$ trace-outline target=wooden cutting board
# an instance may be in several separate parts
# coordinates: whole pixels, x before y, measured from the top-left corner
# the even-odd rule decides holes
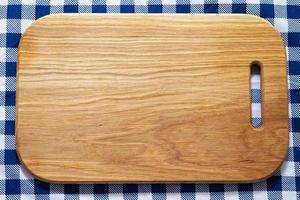
[[[42,18],[27,29],[21,40],[18,53],[16,139],[18,155],[24,166],[36,177],[45,181],[61,183],[156,182],[255,182],[271,176],[280,166],[284,159],[288,148],[288,120],[286,66],[285,48],[278,32],[267,22],[260,18],[248,15],[55,15]],[[262,80],[262,116],[263,124],[261,128],[252,128],[251,123],[250,82],[250,67],[253,62],[260,65]]]

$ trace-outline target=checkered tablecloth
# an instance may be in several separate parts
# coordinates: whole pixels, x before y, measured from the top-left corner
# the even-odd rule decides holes
[[[294,0],[98,0],[80,0],[74,1],[64,0],[0,0],[0,199],[112,199],[139,199],[143,200],[152,199],[167,199],[171,200],[182,199],[285,199],[290,200],[300,198],[300,0]],[[288,57],[289,91],[290,140],[288,156],[279,172],[274,176],[265,181],[253,184],[174,184],[122,185],[64,185],[48,184],[37,180],[27,173],[18,161],[15,149],[15,110],[16,68],[17,48],[21,35],[30,24],[40,17],[53,13],[107,13],[113,13],[246,13],[260,16],[268,20],[280,31],[285,44]]]

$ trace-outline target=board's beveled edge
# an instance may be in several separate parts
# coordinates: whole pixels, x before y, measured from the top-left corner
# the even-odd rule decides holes
[[[286,123],[287,127],[285,135],[286,135],[286,141],[284,153],[282,155],[281,160],[273,169],[270,173],[263,177],[253,180],[253,183],[259,182],[267,179],[271,177],[278,172],[281,168],[288,154],[289,144],[289,108],[288,103],[289,105],[288,84],[288,78],[287,57],[287,53],[285,48],[285,44],[283,40],[279,31],[267,20],[261,17],[256,16],[254,15],[250,15],[253,17],[263,22],[271,28],[276,34],[278,38],[278,39],[281,43],[281,50],[284,56],[284,66],[281,67],[285,69],[283,77],[284,81],[284,85],[286,92],[284,93],[285,95],[285,100],[284,104],[286,109],[284,110],[286,118]],[[261,96],[262,100],[261,105],[262,112],[261,113],[263,117],[265,110],[264,97],[265,99],[264,85],[262,85],[261,88]],[[263,83],[264,79],[264,71],[263,66],[262,64],[261,75],[261,80]],[[262,118],[262,128],[264,128],[264,123],[265,118]]]
[[[55,183],[51,179],[43,178],[43,176],[38,175],[34,170],[29,167],[30,166],[25,160],[22,156],[22,152],[20,149],[19,137],[18,130],[18,111],[19,89],[18,91],[19,85],[19,76],[20,54],[20,50],[22,46],[22,43],[24,39],[30,30],[30,29],[34,27],[34,25],[40,22],[59,14],[51,14],[42,17],[36,20],[28,27],[26,29],[22,34],[21,38],[18,45],[17,59],[16,72],[16,103],[15,107],[16,111],[15,116],[15,133],[16,149],[16,153],[21,165],[23,166],[25,170],[26,170],[32,175],[39,180],[51,183]]]

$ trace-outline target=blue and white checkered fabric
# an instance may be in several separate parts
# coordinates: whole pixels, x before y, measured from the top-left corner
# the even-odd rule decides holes
[[[98,0],[78,0],[74,1],[68,0],[0,0],[0,199],[106,199],[139,199],[143,200],[152,199],[167,199],[171,200],[182,199],[290,199],[300,199],[300,1],[296,0]],[[23,169],[17,158],[15,148],[15,85],[17,49],[21,35],[28,26],[37,19],[51,13],[71,13],[77,13],[181,13],[246,13],[260,16],[268,20],[280,31],[285,43],[288,57],[289,91],[290,140],[288,155],[280,171],[274,176],[265,181],[254,184],[181,184],[125,185],[60,185],[44,183],[35,179]],[[253,94],[253,105],[259,107],[259,102]],[[259,125],[259,115],[254,114],[254,120]],[[259,90],[253,92],[259,93]]]

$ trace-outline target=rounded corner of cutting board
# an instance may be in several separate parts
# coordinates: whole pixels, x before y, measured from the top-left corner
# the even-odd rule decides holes
[[[43,173],[46,171],[39,171],[41,170],[34,168],[38,165],[36,164],[32,164],[32,162],[35,162],[33,159],[31,163],[31,161],[23,158],[22,156],[22,152],[18,146],[16,146],[16,150],[17,156],[22,167],[30,174],[36,179],[47,183],[56,184],[80,183],[85,183],[84,181],[82,182],[80,180],[70,181],[62,180],[53,175],[48,173]]]
[[[37,170],[34,169],[29,161],[25,158],[23,158],[22,151],[19,146],[18,140],[16,138],[16,150],[17,156],[21,165],[23,166],[25,170],[29,173],[35,178],[41,181],[43,181],[49,183],[55,183],[56,181],[57,180],[53,180],[42,174]]]
[[[259,182],[264,181],[276,174],[281,168],[284,162],[288,152],[288,146],[287,144],[286,152],[281,155],[282,159],[277,162],[279,163],[274,164],[274,166],[269,168],[269,171],[265,173],[258,175],[254,176],[250,179],[243,180],[241,181],[237,181],[237,183],[255,183]],[[255,171],[253,171],[253,174],[255,174]]]
[[[135,23],[142,25],[140,24],[145,24],[141,23],[141,19],[138,18],[140,17],[144,17],[152,19],[153,18],[153,22],[158,23],[162,23],[162,25],[170,28],[171,29],[173,28],[175,29],[172,31],[180,31],[179,29],[174,28],[175,26],[169,26],[169,24],[165,22],[169,20],[173,23],[178,25],[178,26],[182,25],[182,21],[180,21],[184,19],[188,22],[191,22],[197,18],[198,16],[187,16],[178,15],[182,18],[180,20],[176,21],[177,20],[176,17],[172,18],[169,16],[168,18],[168,15],[161,16],[157,16],[151,15],[148,16],[144,15],[138,16],[140,15],[135,16],[136,18],[135,17],[134,19],[134,15],[124,16],[126,15],[119,15],[118,18],[114,17],[113,19],[111,16],[112,15],[100,15],[102,16],[96,15],[88,15],[88,17],[87,18],[83,20],[78,20],[81,22],[74,20],[74,16],[76,18],[77,17],[79,18],[85,15],[77,15],[79,16],[72,14],[74,15],[63,15],[57,14],[59,15],[49,15],[45,17],[44,17],[36,22],[28,28],[24,34],[24,38],[23,36],[22,39],[20,43],[20,47],[22,45],[22,41],[25,37],[26,42],[26,46],[25,44],[21,49],[21,54],[17,54],[19,55],[18,60],[18,62],[20,58],[21,60],[22,61],[26,60],[27,61],[29,60],[27,59],[31,59],[30,62],[33,62],[34,62],[34,57],[25,57],[28,56],[30,54],[30,51],[34,51],[36,53],[37,51],[37,49],[34,49],[37,47],[47,51],[45,44],[48,44],[49,41],[51,41],[51,37],[50,36],[50,40],[45,43],[40,43],[37,45],[38,42],[43,42],[42,38],[38,38],[38,41],[33,39],[38,36],[37,33],[42,33],[37,30],[42,26],[38,26],[42,24],[43,24],[43,27],[41,28],[46,28],[56,35],[60,32],[58,31],[56,31],[53,26],[52,28],[53,23],[55,25],[59,24],[61,19],[60,18],[61,16],[66,17],[71,16],[72,18],[72,20],[68,21],[70,27],[74,26],[71,33],[78,31],[80,32],[80,29],[78,25],[80,23],[89,23],[89,25],[93,22],[97,23],[97,27],[100,27],[101,24],[106,25],[108,25],[115,20],[119,20],[117,19],[124,20],[119,24],[126,22],[125,18],[126,19],[129,19],[130,25],[130,26],[134,26]],[[286,130],[286,133],[283,133],[282,123],[281,125],[276,125],[275,128],[271,129],[268,129],[272,132],[279,137],[275,140],[277,143],[278,139],[278,138],[282,138],[284,140],[280,147],[275,148],[275,152],[278,154],[274,154],[270,153],[269,158],[268,156],[269,160],[266,165],[263,161],[259,159],[252,161],[253,163],[257,162],[257,165],[259,165],[259,171],[260,169],[261,171],[255,174],[253,174],[250,178],[250,175],[247,175],[246,170],[247,169],[240,168],[242,175],[235,175],[227,176],[224,172],[219,172],[222,174],[223,173],[223,176],[226,177],[222,180],[220,175],[214,177],[217,179],[213,180],[209,179],[208,180],[205,178],[209,178],[207,174],[207,176],[196,175],[198,178],[198,180],[193,177],[194,176],[189,175],[189,177],[185,179],[187,180],[185,181],[184,181],[184,177],[174,176],[167,177],[169,178],[159,176],[153,172],[153,175],[155,175],[155,178],[149,179],[149,176],[144,176],[145,179],[146,180],[141,182],[153,182],[148,180],[158,180],[154,182],[164,182],[164,180],[166,180],[170,182],[206,182],[216,182],[215,180],[217,180],[217,182],[256,182],[263,180],[269,177],[277,171],[281,165],[285,158],[288,146],[288,131],[287,127],[284,126],[284,130]],[[19,97],[19,91],[17,91],[16,109],[17,110],[16,125],[16,133],[17,149],[18,155],[21,161],[27,170],[34,175],[34,176],[43,181],[54,183],[85,183],[88,179],[88,181],[92,179],[89,178],[91,177],[84,179],[85,177],[80,176],[80,178],[79,178],[75,176],[76,174],[74,176],[72,175],[71,179],[70,179],[69,175],[71,174],[67,174],[63,175],[64,172],[71,173],[70,171],[66,170],[67,171],[61,170],[62,171],[51,169],[53,171],[49,172],[44,170],[46,169],[43,169],[41,170],[42,167],[48,167],[47,163],[41,163],[44,161],[39,161],[37,158],[39,157],[32,158],[31,155],[34,154],[39,154],[39,156],[41,152],[39,152],[36,148],[35,151],[29,152],[22,152],[24,149],[24,151],[30,149],[30,144],[28,143],[29,139],[27,133],[37,134],[33,132],[35,131],[29,130],[31,131],[27,130],[26,134],[20,130],[19,129],[20,127],[18,122],[19,122],[18,120],[20,116],[18,115],[19,111],[18,109],[19,107],[19,100],[18,95]],[[274,39],[274,42],[277,44],[275,53],[270,52],[266,52],[268,53],[267,55],[269,56],[260,56],[264,58],[266,58],[265,57],[269,59],[264,59],[268,61],[270,60],[270,55],[279,55],[279,59],[278,57],[277,59],[279,63],[275,63],[276,67],[275,71],[282,73],[286,73],[286,71],[281,69],[279,69],[279,65],[284,65],[285,61],[286,62],[285,58],[285,54],[284,47],[282,40],[280,36],[274,27],[271,25],[270,24],[270,23],[263,19],[258,17],[249,15],[249,16],[240,15],[240,18],[239,15],[223,15],[224,17],[224,19],[220,19],[221,20],[217,23],[220,23],[220,21],[225,20],[225,22],[230,23],[233,21],[236,23],[242,23],[244,19],[248,23],[252,25],[250,26],[256,28],[255,24],[257,23],[258,25],[259,30],[257,33],[261,34],[263,32],[263,34],[266,35],[269,33],[271,33],[271,37],[275,38]],[[101,169],[100,172],[98,169],[98,173],[100,174],[96,174],[99,176],[95,176],[94,182],[93,180],[90,182],[101,183],[106,182],[104,181],[102,180],[108,180],[107,182],[111,182],[109,180],[111,180],[114,182],[124,182],[121,180],[125,180],[127,176],[123,174],[122,178],[118,179],[112,175],[111,176],[110,179],[100,173]],[[114,34],[118,35],[118,33],[126,34],[124,35],[126,36],[121,35],[127,40],[132,40],[130,44],[134,43],[135,41],[131,39],[134,37],[128,38],[130,37],[126,38],[126,37],[131,34],[136,36],[137,32],[132,31],[135,29],[126,29],[126,31],[115,31],[109,30]],[[283,82],[282,80],[287,78],[285,77],[279,77],[275,75],[274,75],[279,81],[280,79],[280,90],[274,90],[278,93],[282,94],[282,89],[286,87],[283,86],[287,83],[281,83]],[[20,74],[22,78],[24,76],[24,72],[28,73],[27,68],[25,68],[28,66],[30,69],[30,66],[31,66],[31,69],[28,70],[34,70],[30,64],[29,66],[28,62],[20,62],[22,66],[22,64],[26,63],[23,68],[22,69],[21,73]],[[161,35],[162,35],[166,33],[160,33],[159,30],[155,30],[154,32],[152,27],[148,24],[152,21],[148,19],[150,21],[147,21],[145,28],[147,28],[151,31],[153,31],[153,34],[162,34],[158,36],[162,37]],[[49,54],[48,57],[42,54],[34,54],[37,56],[41,56],[38,58],[41,59],[48,60],[49,58],[53,59],[55,58],[50,56],[54,56]],[[105,127],[105,123],[104,126],[101,121],[100,119],[100,121],[101,123],[98,122],[94,124],[95,123],[91,123],[91,125],[93,125],[97,124],[97,126],[95,127],[97,130],[101,130],[101,127]],[[255,173],[255,169],[256,171],[258,169],[256,165],[255,167],[255,164],[252,164],[252,167],[249,168],[249,172],[251,173]],[[30,113],[30,108],[28,111],[28,109],[23,103],[22,108],[22,114],[27,113],[27,116],[29,111]],[[214,22],[218,21],[219,19],[216,19],[216,15],[208,15],[207,18],[213,21]],[[278,121],[282,120],[284,117],[286,113],[284,113],[277,117],[274,118],[276,118],[274,122],[275,123]],[[104,32],[95,32],[94,35],[98,34],[100,34],[96,36],[101,39],[101,34],[107,37],[108,37],[109,33],[108,35]],[[19,86],[20,80],[18,79],[19,71],[19,61],[18,63],[17,80],[17,90],[19,90],[20,89]],[[28,87],[28,83],[27,82],[27,86],[22,85],[21,89],[23,90],[29,92],[30,92],[30,87]],[[279,100],[283,100],[283,102],[284,104],[286,100],[282,97],[276,96],[275,94],[275,101],[279,102]],[[102,17],[108,19],[107,21],[105,20],[102,21],[102,20],[95,21],[94,17]],[[54,18],[54,17],[56,18],[51,26],[47,25],[47,23],[49,20]],[[192,23],[194,30],[197,30],[197,26],[199,26],[199,23],[194,23],[196,22]],[[24,101],[24,99],[27,99],[28,101],[28,97],[27,94],[22,94],[22,101]],[[23,126],[25,121],[27,122],[25,123],[30,123],[30,120],[25,120],[24,122],[24,115],[22,115],[22,122]],[[98,78],[97,80],[94,75],[88,78],[90,78],[94,79],[97,81],[102,81],[103,79]],[[250,36],[253,40],[257,38],[251,33],[252,34],[245,33],[245,34]],[[41,143],[34,143],[39,145],[38,146],[42,147],[44,145],[41,145],[41,144],[43,140],[45,142],[43,138],[40,138],[40,141]],[[118,28],[122,29],[123,28],[126,28],[126,26],[122,26],[118,27],[118,25],[112,28],[114,28],[118,29]],[[67,163],[65,167],[74,167],[74,165],[78,165],[73,163],[73,165],[68,164]],[[52,44],[52,45],[56,46],[55,45],[59,46],[61,44],[56,44],[55,41],[57,41],[53,39]],[[129,182],[136,182],[134,181],[138,179],[133,179],[133,178],[131,175]],[[167,128],[168,123],[166,119],[162,118],[162,121],[165,120],[164,122]],[[76,36],[78,40],[82,39],[82,36],[80,35],[76,35]],[[278,132],[275,131],[277,130],[272,130],[278,127],[282,129]],[[106,78],[110,76],[110,72],[108,70],[106,74]],[[173,33],[166,31],[167,34],[170,34],[170,36],[174,37]],[[19,140],[23,137],[27,138],[26,139],[26,142]],[[107,170],[109,173],[109,169],[103,169],[106,167],[104,166],[100,166],[104,171]],[[247,129],[246,134],[248,134],[253,131],[248,129]],[[206,172],[204,171],[208,169],[205,169],[198,166],[198,167],[202,169],[199,171],[204,170],[201,172]],[[62,68],[66,67],[66,65],[59,65],[60,64],[58,60],[58,65],[60,66],[62,66]],[[204,17],[202,16],[204,15],[199,15],[199,16],[203,21],[203,18],[206,18],[206,16]],[[140,34],[147,34],[147,32],[138,32],[139,35]],[[31,82],[34,84],[38,84],[39,82],[37,81],[38,79],[34,81],[36,82]],[[53,120],[51,117],[50,121],[52,119],[51,123],[57,122],[57,120]],[[252,146],[252,147],[253,152],[251,153],[256,152],[253,149],[258,148],[254,146]],[[266,69],[270,71],[270,64],[268,65]],[[162,131],[164,131],[164,128],[163,125],[161,130],[159,129],[161,131],[164,133],[167,133]],[[284,106],[280,105],[280,110],[282,111]],[[265,37],[260,35],[259,35],[260,40],[263,40],[261,39]],[[94,67],[98,67],[99,66],[92,63],[89,64],[94,65]],[[270,167],[267,169],[261,169],[266,166]],[[48,131],[47,134],[44,135],[46,136],[50,136],[48,134],[50,133],[48,129]],[[266,142],[266,143],[269,147],[271,142]],[[262,157],[266,156],[266,154],[261,153]],[[143,41],[138,41],[142,44],[140,45],[144,45]],[[234,55],[230,54],[230,56],[236,59]],[[247,59],[247,63],[245,62],[244,64],[248,64],[247,65],[248,68],[249,64]],[[42,87],[46,86],[44,85],[40,85],[42,89],[46,89]],[[36,127],[35,128],[39,128],[37,129],[42,130],[42,127]],[[264,144],[264,143],[258,140],[257,140],[260,144]],[[188,32],[184,32],[186,35],[191,34]],[[166,19],[162,20],[159,18],[163,18],[166,16]],[[118,45],[122,46],[124,44],[120,43],[119,42]],[[53,85],[53,87],[57,89],[57,85]],[[275,113],[281,113],[277,109]],[[264,33],[262,27],[265,27],[265,31]],[[118,60],[119,59],[115,57],[114,59],[119,62]],[[59,85],[61,83],[53,81],[57,84]],[[248,136],[250,140],[252,136],[250,135],[248,135]],[[265,133],[268,134],[269,136],[273,135],[270,133]],[[55,149],[52,149],[52,152],[56,152]],[[34,43],[34,45],[28,45],[32,43],[33,41]],[[94,27],[90,26],[88,27],[91,29]],[[201,60],[198,61],[201,62],[203,61],[205,64],[205,61]],[[52,93],[57,94],[59,93],[55,93],[55,90],[52,91],[54,92]],[[70,50],[69,54],[72,55],[72,53]],[[184,127],[188,129],[189,129],[189,126]],[[242,161],[239,162],[248,162],[244,160]],[[34,78],[34,75],[33,77],[31,73],[31,78]],[[31,126],[35,127],[33,126],[35,125],[31,123]],[[162,139],[166,140],[166,138],[162,137]],[[277,34],[274,34],[274,31],[277,32]],[[209,45],[207,45],[206,48],[209,48]],[[127,64],[125,63],[121,63],[122,65]],[[220,69],[223,66],[219,65]],[[36,120],[40,119],[37,116]],[[131,170],[131,173],[134,173],[133,170]],[[235,171],[233,170],[229,170],[230,172]],[[242,30],[238,29],[241,31],[247,31],[240,29]],[[59,50],[62,48],[57,48],[59,52]],[[106,52],[102,53],[105,55],[106,55]],[[129,57],[125,59],[132,59]],[[40,70],[43,68],[40,68],[36,70]],[[44,73],[46,72],[44,71],[39,71]],[[49,84],[47,82],[47,81],[43,83]],[[207,93],[203,93],[204,97],[205,95]],[[174,137],[180,137],[176,135],[175,135]],[[114,172],[111,174],[114,174],[116,172],[112,170]],[[141,180],[144,178],[141,178],[137,180]],[[86,50],[87,51],[89,51],[88,47]],[[98,48],[99,52],[100,51],[102,50]],[[47,63],[43,63],[45,64],[46,67],[47,65]],[[280,41],[279,40],[278,35],[280,37]],[[63,48],[68,48],[64,46],[63,46]],[[145,48],[148,48],[148,46],[145,46]],[[93,53],[95,53],[95,51],[90,52]],[[179,63],[182,60],[178,60]],[[59,71],[58,67],[57,69],[54,69]],[[100,69],[94,68],[95,71],[95,69],[99,70]],[[204,68],[207,70],[210,68]],[[150,138],[153,139],[155,142],[155,139],[154,138]],[[53,144],[56,144],[52,142],[51,144],[55,145]],[[247,27],[245,24],[244,28]],[[86,67],[89,68],[88,64]],[[187,124],[190,122],[186,121]],[[194,48],[199,48],[195,46]],[[265,48],[261,46],[260,48]],[[69,59],[70,59],[70,57],[66,57]],[[64,73],[63,71],[59,73]],[[20,79],[23,81],[24,81],[24,79]],[[180,165],[180,163],[178,163],[176,164]],[[241,163],[244,165],[245,165],[245,163]],[[209,37],[209,35],[205,36],[208,37]],[[182,42],[180,39],[179,42]],[[117,43],[114,43],[115,46]],[[188,48],[185,50],[188,51]],[[105,62],[108,62],[106,59]],[[190,161],[193,159],[190,158],[188,159],[191,159]],[[94,28],[96,29],[96,25]],[[188,59],[186,60],[190,60],[192,59]],[[83,69],[85,68],[81,68],[81,70]],[[98,83],[100,82],[96,82],[94,83]],[[40,96],[41,94],[40,92],[40,94],[38,93]],[[195,124],[191,124],[192,126]],[[211,149],[210,147],[207,149]],[[263,148],[261,149],[265,149],[267,148]],[[44,156],[47,154],[43,154]],[[53,163],[50,165],[54,165]],[[265,42],[268,44],[270,43]],[[27,51],[25,50],[26,47]],[[120,76],[119,79],[121,80]],[[106,153],[110,154],[109,152]],[[237,27],[238,26],[234,27],[237,28]],[[115,40],[117,39],[115,38],[114,38]],[[282,43],[280,43],[281,40]],[[190,44],[193,45],[193,43]],[[89,47],[89,45],[86,46]],[[281,47],[278,46],[281,45]],[[201,52],[201,50],[198,51]],[[148,61],[146,60],[145,60],[146,62]],[[116,67],[115,71],[117,69]],[[236,78],[238,78],[237,75]],[[28,78],[27,81],[29,81]],[[71,81],[73,80],[71,79],[70,79]],[[80,84],[79,81],[78,84]],[[39,98],[37,97],[36,97],[37,99]],[[275,105],[276,104],[272,105],[275,106]],[[204,119],[203,119],[204,121],[206,120]],[[222,123],[221,120],[220,123]],[[196,122],[195,122],[196,124],[198,123]],[[206,124],[209,125],[209,123]],[[169,130],[172,131],[172,129]],[[176,131],[173,132],[176,133]],[[209,137],[208,134],[207,137]],[[243,142],[242,139],[241,142]],[[233,149],[232,149],[233,151],[235,150]],[[217,174],[217,172],[214,173]],[[70,180],[72,181],[67,181],[69,180]],[[155,20],[158,19],[157,21]],[[88,34],[90,33],[85,33]],[[138,37],[137,40],[139,39]],[[107,45],[106,43],[104,44]],[[123,48],[118,48],[121,49]],[[191,65],[193,64],[192,62]],[[239,68],[234,68],[237,69]],[[224,80],[226,79],[221,79]],[[110,81],[109,83],[111,84]],[[241,83],[243,82],[238,82]],[[151,90],[154,91],[156,90]],[[287,96],[287,91],[286,94]],[[122,115],[124,118],[123,114]],[[185,120],[184,118],[183,121]],[[148,161],[149,163],[149,158]],[[127,182],[129,181],[124,181]],[[53,35],[52,37],[54,37]],[[108,41],[104,41],[106,42]],[[87,44],[89,44],[88,42]],[[100,42],[99,44],[101,44]],[[272,46],[271,44],[270,46]],[[255,47],[254,45],[253,47]],[[24,46],[25,48],[23,48]],[[134,48],[133,50],[135,50]],[[85,51],[84,53],[86,53]],[[184,51],[183,53],[185,53]],[[149,57],[148,59],[150,59]],[[21,59],[25,59],[23,60]],[[281,76],[283,76],[282,74]],[[214,83],[213,81],[212,83]],[[108,84],[107,86],[109,86]],[[180,86],[179,84],[178,86]],[[25,96],[26,98],[24,98]],[[287,108],[287,104],[286,107]],[[286,110],[287,113],[287,109]],[[192,117],[191,119],[193,119]],[[178,122],[180,122],[179,120]],[[124,126],[123,128],[125,128]],[[70,156],[69,154],[68,156]],[[218,159],[220,159],[219,157]],[[177,162],[177,160],[175,161]],[[115,165],[114,167],[116,167]],[[225,169],[224,167],[223,169]],[[91,173],[93,173],[92,171]],[[162,173],[161,171],[160,173]],[[65,179],[66,181],[64,181]],[[186,20],[185,18],[186,17]],[[235,18],[236,17],[238,18]],[[45,24],[45,27],[44,26]],[[183,27],[184,29],[184,26]],[[151,36],[152,38],[152,35]],[[33,36],[35,37],[32,37]],[[44,45],[41,45],[42,44]],[[29,54],[28,53],[29,51]],[[101,52],[100,53],[101,55]],[[151,58],[152,60],[152,57]],[[105,70],[104,71],[105,73]],[[180,87],[179,88],[180,90]],[[47,98],[47,95],[46,96]],[[161,120],[160,121],[161,123]],[[248,122],[249,124],[249,121]],[[172,126],[172,123],[171,124]],[[184,123],[183,124],[184,126]],[[248,124],[247,125],[248,127]],[[141,139],[142,141],[142,138]],[[122,146],[121,147],[122,149]],[[124,171],[123,172],[124,174]],[[178,181],[179,180],[181,181]],[[25,66],[26,65],[26,67]]]

